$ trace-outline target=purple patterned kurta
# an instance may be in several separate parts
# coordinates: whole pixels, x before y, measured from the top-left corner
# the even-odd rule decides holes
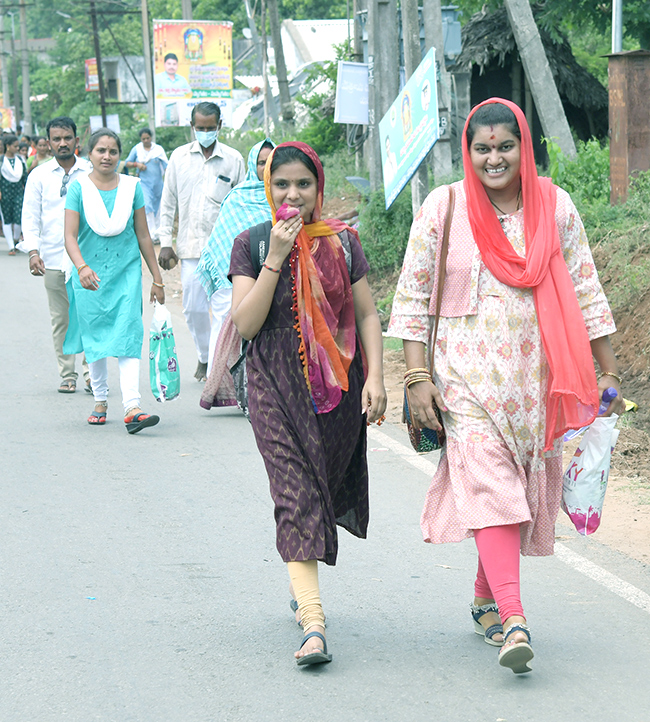
[[[298,352],[299,340],[294,324],[291,275],[288,257],[283,265],[269,313],[261,329],[249,345],[247,361],[249,408],[253,430],[269,476],[271,493],[275,506],[276,544],[283,561],[319,560],[335,565],[338,547],[337,523],[358,537],[365,538],[368,521],[368,477],[366,453],[366,416],[361,414],[361,393],[364,382],[360,346],[349,370],[349,391],[344,393],[340,404],[330,413],[316,414],[309,395]],[[250,255],[249,232],[245,231],[235,239],[231,258],[230,275],[256,278]],[[352,285],[365,276],[369,268],[360,244],[352,235],[348,234],[352,255],[351,278]],[[317,247],[312,253],[318,265],[319,251]]]

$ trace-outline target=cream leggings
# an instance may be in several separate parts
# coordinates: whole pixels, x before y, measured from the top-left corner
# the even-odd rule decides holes
[[[305,632],[315,625],[325,627],[325,617],[321,604],[318,577],[318,562],[314,560],[298,562],[288,562],[287,565],[295,597],[298,603],[302,625]]]

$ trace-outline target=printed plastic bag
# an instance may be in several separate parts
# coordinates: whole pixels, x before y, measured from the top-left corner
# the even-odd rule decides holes
[[[619,432],[615,427],[618,417],[615,413],[609,417],[597,417],[587,430],[564,474],[563,481],[562,507],[580,534],[585,535],[594,533],[600,524],[610,468],[611,454],[616,444]]]
[[[180,392],[180,378],[178,361],[172,325],[171,314],[164,305],[156,303],[150,329],[149,355],[150,369],[150,383],[152,392],[157,401],[164,402],[176,398]]]

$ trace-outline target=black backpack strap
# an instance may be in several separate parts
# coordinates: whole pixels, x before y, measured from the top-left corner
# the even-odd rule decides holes
[[[267,256],[269,247],[270,238],[270,234],[272,227],[272,222],[268,220],[249,229],[249,237],[251,258],[254,270],[257,275],[261,272],[262,266]],[[339,235],[344,252],[348,272],[351,277],[352,271],[352,255],[350,241],[347,232],[342,232]]]
[[[250,250],[253,269],[258,276],[261,271],[263,265],[268,253],[272,224],[271,219],[253,227],[249,230]]]

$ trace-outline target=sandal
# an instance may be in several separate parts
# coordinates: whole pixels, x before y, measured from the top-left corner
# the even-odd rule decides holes
[[[90,379],[88,379],[85,383],[84,387],[84,391],[90,394],[92,394],[93,393]]]
[[[75,393],[76,389],[76,381],[73,379],[69,379],[67,380],[63,380],[60,385],[58,389],[58,393],[64,393],[68,394],[71,393]]]
[[[203,382],[207,381],[207,369],[208,365],[207,362],[200,362],[199,360],[194,376],[199,382]]]
[[[479,620],[486,614],[492,612],[499,614],[498,605],[494,602],[479,606],[472,603],[470,605],[471,613],[474,623],[474,629],[476,634],[484,637],[484,641],[491,646],[502,647],[504,643],[504,640],[499,641],[494,639],[495,635],[499,634],[503,635],[503,627],[501,623],[496,623],[490,626],[486,629],[481,625]]]
[[[16,249],[14,248],[8,251],[8,255],[13,256],[17,255],[16,254]]]
[[[93,410],[87,420],[90,425],[104,425],[106,422],[106,418],[107,416],[106,411],[100,412]],[[105,409],[107,409],[107,402],[96,402],[95,406],[100,406]]]
[[[143,412],[132,413],[133,409],[126,413],[124,420],[128,434],[135,434],[145,428],[154,426],[159,423],[160,419],[157,415],[149,415]]]
[[[508,628],[504,638],[504,645],[500,651],[498,659],[500,665],[509,668],[516,674],[526,673],[533,671],[527,664],[534,658],[534,653],[530,644],[531,640],[531,636],[529,627],[522,623],[515,623]],[[508,642],[508,637],[515,632],[522,632],[527,636],[528,642]]]
[[[316,650],[313,652],[297,659],[297,666],[304,666],[324,663],[328,663],[332,661],[332,655],[327,653],[327,646],[325,638],[320,632],[308,632],[304,637],[300,648],[302,649],[307,640],[313,637],[318,637],[323,643],[323,650]]]

